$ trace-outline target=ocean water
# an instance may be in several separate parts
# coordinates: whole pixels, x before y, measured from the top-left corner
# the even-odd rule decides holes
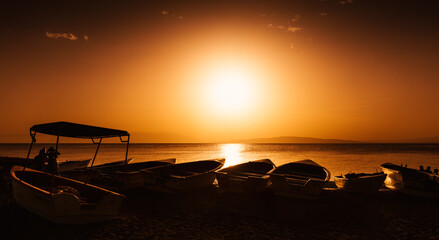
[[[310,159],[325,167],[330,171],[332,176],[354,172],[373,172],[380,171],[380,164],[388,162],[407,165],[412,168],[419,168],[419,165],[429,166],[433,169],[439,167],[439,144],[129,144],[128,157],[133,158],[133,162],[138,162],[170,158],[176,158],[178,163],[215,158],[226,158],[225,166],[229,166],[244,162],[265,158],[271,159],[277,166],[289,162]],[[58,161],[75,160],[93,158],[97,145],[91,144],[60,144],[58,150],[61,154]],[[126,144],[102,144],[96,157],[95,164],[103,163],[125,159]],[[30,144],[0,144],[0,156],[7,156],[26,157]],[[34,144],[30,156],[34,157],[43,146],[47,148],[55,144]]]

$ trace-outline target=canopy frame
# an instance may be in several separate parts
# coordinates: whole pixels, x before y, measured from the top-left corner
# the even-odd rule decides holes
[[[28,160],[34,143],[36,142],[36,136],[37,132],[42,133],[49,135],[57,136],[56,145],[56,151],[58,150],[59,140],[60,136],[66,137],[87,139],[91,139],[93,144],[98,144],[90,168],[93,166],[103,138],[118,137],[122,143],[127,143],[126,147],[125,158],[125,166],[128,162],[128,153],[129,147],[130,135],[127,131],[105,128],[86,125],[66,122],[53,122],[55,123],[50,123],[35,125],[30,128],[31,143],[29,149],[26,160]],[[127,136],[127,138],[125,141],[122,137]],[[86,185],[88,179],[88,175],[85,182]],[[92,133],[87,133],[88,129]],[[98,139],[100,141],[94,141]],[[23,172],[25,168],[24,166]]]

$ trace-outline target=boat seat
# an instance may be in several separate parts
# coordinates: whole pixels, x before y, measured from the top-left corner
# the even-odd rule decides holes
[[[262,173],[248,172],[237,172],[235,173],[229,173],[230,175],[239,176],[248,176],[257,177],[261,177],[267,174],[260,174]]]
[[[304,185],[308,182],[308,179],[300,179],[296,178],[286,177],[286,181],[288,184],[297,185],[303,186]]]

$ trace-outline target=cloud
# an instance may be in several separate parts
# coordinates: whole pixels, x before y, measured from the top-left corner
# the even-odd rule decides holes
[[[339,2],[342,6],[343,5],[347,4],[352,3],[352,0],[343,0]]]
[[[301,27],[297,27],[289,26],[287,29],[288,32],[290,32],[294,33],[302,30],[302,28]]]
[[[276,27],[277,29],[282,30],[286,30],[287,29],[286,26],[280,25]]]
[[[297,22],[300,18],[300,14],[296,14],[290,21],[291,22]]]
[[[46,32],[46,36],[50,38],[55,39],[62,38],[70,40],[77,40],[78,38],[78,37],[71,33],[52,33]]]
[[[164,10],[160,13],[164,16],[171,18],[171,19],[175,19],[179,21],[183,21],[187,19],[183,16],[174,14],[175,13],[171,13],[168,11]]]

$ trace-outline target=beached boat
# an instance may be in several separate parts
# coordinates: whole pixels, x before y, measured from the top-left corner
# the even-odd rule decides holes
[[[12,179],[13,196],[15,200],[20,206],[49,220],[56,223],[86,223],[107,220],[117,215],[124,196],[114,192],[82,182],[55,175],[56,171],[52,174],[27,168],[22,166],[15,166],[11,168],[10,174]],[[48,156],[50,164],[56,163],[57,153],[60,136],[67,137],[91,139],[93,143],[97,143],[98,147],[92,161],[91,165],[92,167],[103,138],[119,137],[121,141],[127,143],[127,149],[125,155],[125,164],[127,161],[128,149],[130,134],[125,131],[65,122],[50,123],[31,126],[30,133],[32,140],[27,157],[28,160],[34,142],[36,142],[36,134],[41,133],[57,136],[56,148],[51,151],[52,155]],[[100,141],[95,142],[96,138]]]
[[[81,182],[47,173],[20,166],[15,166],[11,168],[11,178],[14,198],[17,203],[24,208],[46,219],[55,223],[74,224],[81,224],[93,222],[109,220],[117,216],[122,202],[125,197],[122,195],[105,189]]]
[[[84,160],[69,160],[62,162],[59,163],[59,171],[66,171],[78,169],[82,169],[87,167],[92,159],[88,159]]]
[[[267,159],[262,159],[260,160],[252,161],[232,166],[216,171],[216,176],[220,189],[224,190],[228,192],[249,193],[257,193],[266,190],[271,184],[270,178],[268,173],[276,167],[271,160]]]
[[[383,185],[387,175],[382,172],[377,173],[351,173],[344,175],[338,176],[334,176],[334,181],[337,187],[342,190],[347,192],[360,193],[369,194],[376,193]]]
[[[78,170],[63,172],[62,175],[66,177],[82,181],[88,181],[93,184],[115,190],[123,191],[138,188],[144,187],[143,175],[139,170],[168,165],[175,164],[176,158],[172,158],[168,159],[151,161],[126,164],[118,164],[108,165]]]
[[[386,163],[381,165],[382,171],[388,175],[384,182],[387,188],[399,191],[408,194],[417,196],[435,198],[439,198],[439,175],[430,173],[423,171],[405,167],[396,165],[391,163]]]
[[[224,165],[225,159],[223,158],[218,159],[206,160],[182,163],[141,170],[143,176],[145,187],[149,190],[170,193],[186,192],[211,186],[215,180],[215,171],[221,168]]]
[[[272,184],[272,189],[275,195],[294,198],[315,200],[319,197],[324,185],[330,178],[330,172],[325,168],[308,159],[303,161],[292,162],[282,165],[273,170],[269,173]]]
[[[129,158],[125,160],[111,161],[113,162],[111,162],[95,165],[91,168],[95,169],[98,169],[110,167],[123,165],[128,164],[133,160],[133,158]]]

